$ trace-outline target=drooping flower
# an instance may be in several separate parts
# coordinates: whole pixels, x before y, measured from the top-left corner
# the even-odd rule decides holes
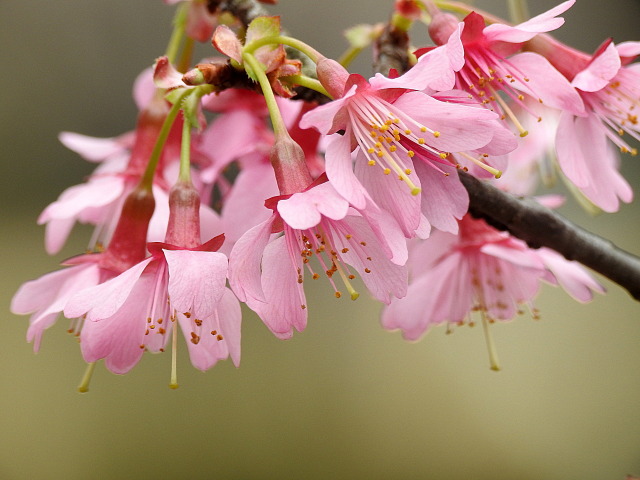
[[[307,306],[303,287],[305,268],[314,280],[323,275],[315,270],[319,266],[332,285],[338,298],[342,296],[341,289],[337,286],[335,278],[339,277],[353,300],[359,296],[352,283],[358,274],[373,296],[387,304],[392,297],[403,297],[406,287],[406,268],[401,266],[406,260],[404,239],[395,226],[385,223],[385,216],[367,218],[350,208],[349,203],[337,193],[329,182],[316,183],[305,191],[271,199],[265,204],[273,209],[273,215],[266,221],[249,230],[235,245],[230,256],[230,285],[240,300],[256,311],[271,331],[279,338],[290,338],[294,329],[300,331],[305,328],[307,319]],[[311,262],[314,256],[318,260],[315,268]]]
[[[67,260],[65,264],[68,268],[42,276],[38,279],[24,283],[12,298],[11,311],[17,314],[32,314],[26,340],[33,343],[35,352],[39,350],[42,336],[45,330],[54,324],[70,298],[82,290],[105,282],[126,270],[146,256],[147,229],[154,210],[154,199],[150,192],[137,188],[126,199],[110,244],[104,252],[84,255]],[[79,335],[82,329],[82,321],[72,323],[69,332]]]
[[[529,47],[542,54],[569,80],[581,97],[587,111],[583,114],[576,114],[571,111],[561,111],[555,142],[558,163],[564,174],[589,200],[607,212],[618,211],[619,201],[630,202],[633,196],[631,188],[618,171],[619,159],[612,144],[618,147],[621,152],[635,155],[638,151],[624,138],[625,134],[636,140],[640,139],[640,129],[635,111],[640,97],[640,72],[636,65],[626,65],[640,53],[640,42],[627,42],[617,45],[608,40],[591,56],[571,48],[546,36],[529,43]]]
[[[93,362],[104,357],[107,368],[116,373],[126,373],[138,362],[145,350],[153,352],[163,351],[177,321],[186,339],[192,364],[200,370],[209,369],[219,360],[231,357],[236,365],[240,362],[240,307],[232,292],[225,287],[228,264],[226,256],[216,251],[225,239],[222,235],[200,245],[199,218],[200,197],[192,186],[179,183],[171,189],[170,214],[166,243],[149,243],[151,256],[111,280],[78,293],[65,306],[65,315],[71,318],[84,316],[85,322],[81,335],[81,349],[86,362]],[[172,386],[177,386],[174,370],[172,377]]]
[[[400,329],[407,340],[417,340],[433,326],[445,323],[451,325],[473,323],[472,312],[480,312],[483,323],[510,320],[520,313],[522,304],[528,306],[535,318],[538,313],[533,304],[533,299],[539,289],[540,281],[544,280],[555,285],[560,284],[572,297],[581,302],[591,301],[594,292],[604,293],[603,287],[588,274],[584,268],[575,262],[568,261],[555,252],[545,248],[534,250],[521,241],[504,232],[497,231],[482,220],[474,219],[467,214],[460,223],[460,235],[456,236],[438,231],[427,240],[413,243],[410,252],[410,283],[406,297],[394,300],[385,309],[382,316],[382,325],[389,330]]]

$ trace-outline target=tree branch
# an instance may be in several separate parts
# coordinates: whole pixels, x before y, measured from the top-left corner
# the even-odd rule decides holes
[[[531,199],[518,198],[474,177],[459,169],[459,177],[469,194],[470,200],[470,213],[475,217],[482,218],[495,228],[507,231],[514,236],[523,240],[532,248],[548,247],[558,252],[569,260],[575,260],[603,275],[627,290],[634,299],[640,301],[640,258],[616,247],[612,242],[587,231]]]

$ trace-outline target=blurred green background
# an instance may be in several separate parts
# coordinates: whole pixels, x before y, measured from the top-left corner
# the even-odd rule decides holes
[[[87,395],[75,393],[84,368],[76,343],[66,332],[66,319],[47,332],[38,356],[24,340],[28,318],[9,314],[9,300],[20,284],[56,268],[59,261],[85,249],[90,230],[77,228],[63,253],[51,259],[43,250],[43,228],[34,224],[40,211],[66,187],[80,182],[93,168],[57,142],[57,132],[68,130],[96,136],[113,136],[133,128],[136,113],[130,93],[133,78],[165,50],[173,9],[160,1],[72,0],[22,2],[0,1],[2,181],[2,259],[0,336],[0,480],[57,479],[177,478],[201,479],[423,479],[622,480],[627,473],[640,474],[640,308],[622,289],[604,280],[610,292],[586,306],[575,303],[559,289],[545,288],[537,301],[543,320],[535,321],[527,316],[492,328],[504,371],[490,372],[481,329],[463,328],[448,336],[439,328],[413,345],[379,328],[377,304],[366,300],[335,300],[326,285],[310,295],[309,329],[286,342],[276,340],[250,311],[244,315],[242,367],[222,363],[204,375],[190,367],[185,348],[180,349],[178,391],[168,389],[170,356],[147,356],[128,376],[116,376],[99,367]],[[340,32],[355,22],[379,22],[388,16],[391,0],[325,1],[283,0],[272,10],[282,14],[285,28],[333,57],[345,48]],[[618,41],[638,39],[639,2],[578,0],[558,36],[589,52],[611,34]],[[638,255],[639,206],[624,206],[618,214],[589,218],[570,202],[563,212],[585,227],[606,237]],[[638,159],[624,158],[623,173],[636,187],[640,187]],[[532,2],[532,13],[539,13],[554,4],[547,0]],[[501,2],[478,2],[480,7],[503,9]],[[367,75],[366,57],[356,66]]]

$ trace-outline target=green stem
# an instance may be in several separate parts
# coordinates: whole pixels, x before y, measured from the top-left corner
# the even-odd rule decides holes
[[[309,57],[314,63],[316,63],[325,56],[307,44],[297,39],[291,37],[279,35],[275,36],[268,36],[257,39],[244,46],[243,53],[252,54],[258,49],[267,45],[280,44],[289,46],[300,51]]]
[[[269,111],[274,132],[276,135],[287,132],[287,130],[278,107],[274,94],[269,81],[261,65],[254,56],[247,52],[243,52],[243,59],[253,71],[260,85]]]
[[[168,58],[170,63],[174,63],[177,57],[181,41],[185,35],[188,3],[184,2],[177,9],[173,22],[173,31],[165,55]]]
[[[181,109],[182,100],[192,91],[188,89],[186,89],[172,106],[162,126],[148,162],[147,167],[140,182],[140,187],[148,191],[151,191],[153,180],[157,166],[165,144],[173,124]]]
[[[351,47],[347,50],[346,50],[338,60],[338,62],[345,68],[349,66],[352,62],[363,50],[363,48],[357,47]]]
[[[437,0],[433,3],[435,3],[437,7],[454,13],[458,13],[466,16],[467,15],[472,12],[475,12],[483,16],[486,22],[491,23],[489,24],[496,23],[508,24],[510,23],[501,18],[484,11],[477,8],[472,8],[467,4],[462,3],[453,1],[454,2]]]
[[[185,120],[183,126],[180,156],[179,181],[190,184],[191,183],[190,166],[190,155],[191,133],[191,123]]]
[[[507,0],[509,14],[511,21],[517,24],[521,23],[525,21],[530,18],[529,14],[528,7],[526,0]]]
[[[318,92],[328,97],[329,98],[333,98],[326,90],[318,80],[304,75],[292,75],[290,76],[282,77],[282,79],[292,83],[293,84],[302,86]]]

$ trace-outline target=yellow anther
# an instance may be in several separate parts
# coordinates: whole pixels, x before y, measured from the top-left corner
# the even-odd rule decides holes
[[[413,157],[415,156],[415,152],[411,150],[408,150],[407,153],[408,156],[412,158]]]
[[[424,133],[425,132],[427,131],[427,128],[423,126],[420,128],[420,131]]]
[[[388,168],[385,168],[383,172],[385,175],[389,175],[391,172],[392,171]]]
[[[406,129],[405,128],[404,133],[408,135],[412,133],[410,129]]]
[[[425,142],[424,138],[420,138],[422,137],[418,138],[418,143],[421,145],[423,145]]]
[[[397,149],[398,148],[394,145],[391,145],[389,148],[390,152],[395,152]]]
[[[448,154],[444,152],[442,152],[439,154],[440,158],[445,159],[447,158]]]
[[[384,155],[383,150],[382,152],[381,150],[377,152],[377,156],[380,157],[382,157]]]
[[[369,166],[374,166],[376,165],[376,161],[374,160],[369,160],[368,163]]]
[[[440,136],[440,132],[438,131],[434,131],[433,134],[434,137],[437,138]]]
[[[412,172],[412,170],[407,168],[406,170],[405,168],[405,173],[406,175],[410,175]]]
[[[375,149],[372,147],[371,147],[366,151],[371,154],[375,152]]]

